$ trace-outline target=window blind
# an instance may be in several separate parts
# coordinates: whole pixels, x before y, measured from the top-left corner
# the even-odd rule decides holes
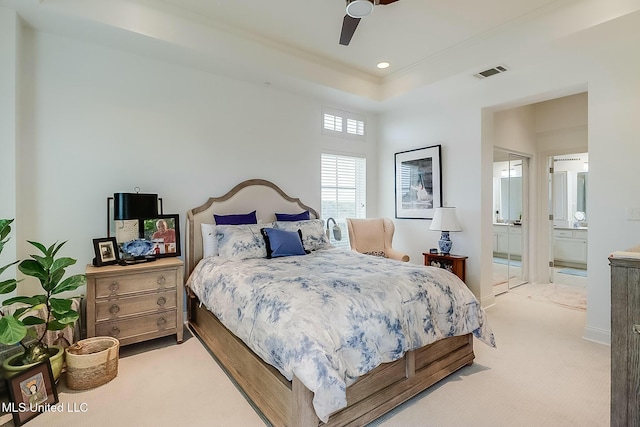
[[[365,139],[365,117],[354,113],[323,107],[322,116],[322,133],[334,136],[364,141]]]
[[[331,243],[338,247],[349,248],[348,235],[345,218],[366,218],[366,158],[329,154],[321,154],[321,218],[326,221],[330,217],[335,219],[342,232],[342,241],[335,241],[331,235]]]

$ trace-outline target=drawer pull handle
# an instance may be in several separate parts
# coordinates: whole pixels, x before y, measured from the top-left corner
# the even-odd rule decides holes
[[[162,286],[163,285],[166,283],[166,278],[164,276],[160,276],[157,281],[158,284]]]
[[[164,317],[160,317],[157,322],[157,326],[162,327],[167,323],[166,319]]]
[[[117,282],[115,281],[111,283],[109,287],[112,292],[113,293],[114,293],[118,290],[119,286]]]
[[[162,306],[164,306],[166,303],[166,298],[164,297],[159,297],[157,301],[157,305]]]
[[[109,309],[109,312],[113,315],[117,314],[120,310],[120,308],[117,304],[113,304]]]
[[[640,334],[640,325],[638,324],[634,324],[632,329],[634,333],[639,334]]]
[[[120,333],[121,332],[119,328],[117,326],[113,326],[113,327],[110,334],[113,337],[117,337]]]

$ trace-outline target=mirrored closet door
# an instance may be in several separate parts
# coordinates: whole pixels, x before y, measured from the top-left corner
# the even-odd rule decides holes
[[[493,254],[494,294],[499,294],[527,282],[526,254],[528,235],[527,213],[528,209],[528,158],[512,153],[496,150],[494,154],[494,195],[493,199],[494,211],[493,236]]]

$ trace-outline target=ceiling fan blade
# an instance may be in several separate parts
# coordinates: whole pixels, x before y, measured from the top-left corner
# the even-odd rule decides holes
[[[378,4],[383,5],[387,5],[395,2],[399,0],[378,0]]]
[[[348,46],[351,40],[360,21],[360,18],[354,18],[348,15],[344,15],[343,23],[339,42],[341,45]]]

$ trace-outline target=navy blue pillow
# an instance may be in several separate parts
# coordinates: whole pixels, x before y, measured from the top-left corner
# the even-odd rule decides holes
[[[306,253],[302,244],[301,231],[296,232],[270,228],[262,228],[261,231],[265,241],[267,252],[267,258],[283,257],[288,256],[305,255]]]
[[[310,220],[310,215],[308,210],[297,214],[285,214],[275,213],[276,219],[278,221],[293,221]]]
[[[255,210],[247,214],[218,215],[214,214],[214,218],[216,225],[234,225],[253,224],[257,224],[256,212]]]

